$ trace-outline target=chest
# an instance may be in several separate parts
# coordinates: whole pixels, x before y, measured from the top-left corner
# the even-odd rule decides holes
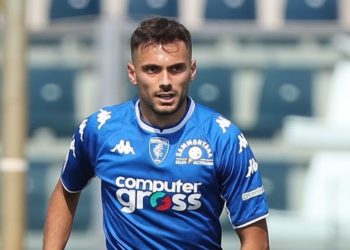
[[[209,184],[214,181],[216,177],[215,162],[215,151],[213,145],[203,136],[197,133],[189,133],[179,136],[142,135],[135,133],[120,133],[111,136],[98,148],[95,169],[96,174],[101,180],[114,183],[118,177],[130,178],[164,182],[175,182],[179,181],[191,183],[198,183]]]

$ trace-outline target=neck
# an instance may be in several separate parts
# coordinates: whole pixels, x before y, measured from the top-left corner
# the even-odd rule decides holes
[[[174,113],[158,113],[150,110],[145,104],[140,101],[140,118],[146,123],[154,127],[160,128],[163,129],[175,126],[176,125],[182,120],[186,113],[190,102],[187,98]]]

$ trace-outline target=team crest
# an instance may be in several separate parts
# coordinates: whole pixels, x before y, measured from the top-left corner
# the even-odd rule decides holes
[[[154,163],[159,164],[165,159],[168,153],[169,149],[169,141],[166,139],[158,137],[154,137],[150,139],[149,144],[149,152],[150,156]]]

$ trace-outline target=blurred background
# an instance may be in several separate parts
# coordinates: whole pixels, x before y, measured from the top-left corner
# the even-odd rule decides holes
[[[292,249],[339,250],[350,249],[350,82],[350,0],[26,0],[27,55],[27,99],[28,125],[26,151],[29,166],[27,174],[26,195],[26,250],[41,249],[43,224],[49,197],[58,178],[61,167],[70,144],[71,135],[82,119],[102,106],[123,102],[136,94],[129,83],[126,65],[129,60],[129,40],[131,33],[142,18],[158,15],[176,18],[186,25],[193,34],[193,55],[197,60],[198,74],[190,93],[195,100],[214,108],[236,123],[245,134],[257,157],[270,205],[269,225],[271,249],[282,250]],[[66,249],[87,250],[104,249],[99,191],[99,181],[95,178],[82,194],[70,240]],[[224,211],[223,216],[223,249],[239,249],[238,241]],[[1,46],[3,42],[4,14],[2,0],[0,18]],[[3,49],[0,53],[0,76],[3,68]],[[0,155],[3,147],[0,137]],[[1,76],[0,87],[5,85]]]

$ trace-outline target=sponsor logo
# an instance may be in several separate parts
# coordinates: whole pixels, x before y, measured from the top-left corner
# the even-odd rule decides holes
[[[230,127],[231,123],[232,122],[227,119],[221,116],[219,116],[216,120],[216,121],[221,128],[224,134],[225,133],[226,133],[228,127]]]
[[[135,152],[129,141],[126,141],[122,139],[123,140],[120,140],[118,144],[112,149],[111,148],[111,152],[122,154],[131,154],[135,155]]]
[[[168,153],[169,149],[169,141],[166,139],[158,137],[154,137],[150,139],[149,144],[149,152],[150,156],[154,163],[159,164],[165,159]]]
[[[261,187],[259,187],[251,191],[247,192],[243,194],[242,195],[242,200],[245,201],[255,197],[264,193],[264,189],[262,185]]]
[[[201,200],[200,202],[201,195],[199,192],[200,183],[182,182],[180,179],[175,182],[171,182],[159,180],[155,180],[118,176],[115,181],[117,187],[116,196],[122,206],[121,211],[127,213],[132,213],[137,210],[144,209],[146,203],[148,204],[157,211],[162,211],[173,210],[178,211],[195,210],[201,207]]]
[[[159,211],[164,211],[170,209],[170,208],[172,205],[171,197],[164,192],[154,192],[150,197],[150,203],[152,207]]]
[[[249,160],[249,163],[248,172],[246,176],[246,178],[248,178],[253,174],[258,171],[258,163],[256,162],[254,158],[253,158]]]
[[[213,154],[212,150],[210,146],[206,141],[199,139],[190,139],[180,145],[176,152],[176,156],[175,163],[179,165],[189,164],[200,165],[207,165],[212,166],[213,164]]]

